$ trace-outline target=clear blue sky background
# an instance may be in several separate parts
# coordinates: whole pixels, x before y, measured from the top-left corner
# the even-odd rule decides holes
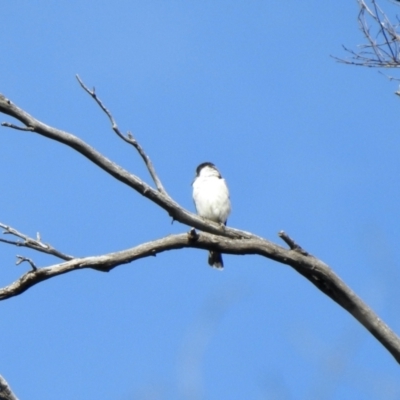
[[[191,184],[196,166],[205,160],[216,163],[229,184],[233,209],[229,224],[255,233],[283,245],[276,233],[283,229],[309,251],[329,264],[396,332],[400,332],[399,304],[400,266],[399,244],[400,99],[393,94],[398,87],[376,71],[337,64],[329,55],[345,56],[340,45],[355,46],[363,41],[357,27],[357,2],[285,1],[12,1],[2,2],[0,33],[0,92],[44,122],[77,135],[121,165],[150,183],[149,176],[138,155],[114,135],[105,116],[74,80],[77,72],[98,94],[113,113],[123,131],[131,130],[151,157],[167,190],[182,206],[193,211]],[[226,269],[221,273],[208,267],[204,250],[173,251],[104,273],[87,270],[54,278],[0,304],[1,371],[21,400],[120,399],[215,399],[400,399],[399,367],[390,354],[353,318],[289,267],[255,256],[225,256]],[[188,231],[188,227],[172,222],[166,213],[112,178],[71,149],[33,134],[0,128],[1,173],[0,221],[34,237],[39,231],[43,240],[74,256],[97,255],[123,249],[173,233]],[[28,269],[27,265],[14,266],[16,253],[32,257],[40,267],[58,262],[54,258],[2,244],[0,248],[1,263],[0,284],[5,287]],[[397,7],[384,0],[380,4],[389,11]]]

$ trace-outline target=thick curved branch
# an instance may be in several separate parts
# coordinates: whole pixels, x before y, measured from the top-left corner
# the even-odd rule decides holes
[[[290,266],[302,275],[333,300],[343,307],[374,335],[400,364],[400,340],[390,329],[326,264],[312,256],[304,254],[304,250],[294,249],[286,249],[263,239],[234,239],[212,235],[207,233],[196,233],[192,231],[186,234],[172,235],[122,251],[99,256],[76,258],[66,262],[27,272],[16,281],[0,290],[0,301],[23,293],[31,287],[43,281],[72,271],[89,268],[101,271],[107,272],[120,265],[129,263],[142,258],[156,255],[165,251],[186,248],[192,248],[208,250],[213,249],[229,254],[242,255],[256,254]]]
[[[29,132],[37,133],[43,136],[66,145],[77,151],[116,179],[130,187],[168,212],[173,219],[189,226],[211,233],[233,238],[238,238],[242,237],[255,238],[256,236],[248,232],[238,231],[204,219],[184,209],[175,202],[171,197],[156,190],[137,177],[110,160],[79,138],[69,133],[49,126],[39,121],[14,104],[2,94],[0,94],[0,112],[9,115],[23,123]],[[2,123],[2,126],[15,128],[15,125],[8,123]]]

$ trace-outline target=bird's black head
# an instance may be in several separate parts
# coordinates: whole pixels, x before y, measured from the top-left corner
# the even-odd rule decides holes
[[[209,167],[215,169],[216,169],[215,165],[213,163],[209,162],[204,162],[200,164],[196,169],[196,176],[199,176],[200,172],[203,168],[208,166]]]

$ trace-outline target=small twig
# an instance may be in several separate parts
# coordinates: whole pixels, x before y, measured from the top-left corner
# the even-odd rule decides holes
[[[33,263],[32,259],[17,255],[18,256],[16,256],[18,260],[16,261],[16,265],[20,265],[23,262],[28,262],[31,266],[33,271],[36,271],[38,269],[34,262]]]
[[[23,240],[22,241],[16,240],[18,241],[9,240],[0,238],[0,242],[14,245],[20,247],[25,247],[51,255],[55,256],[59,258],[67,261],[73,259],[74,257],[63,253],[55,249],[55,248],[48,244],[41,242],[40,235],[38,232],[36,240],[20,232],[13,228],[2,223],[0,223],[0,228],[3,228],[4,230],[3,234],[9,234],[17,237]]]
[[[11,227],[4,224],[0,223],[0,227],[4,229],[5,231],[4,230],[3,234],[10,234],[18,237],[25,240],[27,242],[33,243],[42,248],[47,249],[48,246],[23,234],[15,229]]]
[[[380,73],[382,75],[390,81],[399,81],[400,83],[400,78],[397,78],[393,76],[389,75],[386,74],[381,71],[378,71],[378,73]]]
[[[283,231],[280,231],[278,234],[281,239],[288,245],[290,249],[299,253],[306,256],[307,256],[311,255],[307,252],[300,246],[291,238]]]
[[[7,127],[22,131],[27,131],[32,132],[34,129],[31,127],[23,127],[6,122],[2,122],[4,123],[1,123],[1,126]]]
[[[138,142],[134,138],[131,132],[128,131],[127,135],[125,135],[120,131],[116,122],[110,111],[106,107],[96,94],[95,89],[91,90],[85,85],[78,75],[75,75],[81,87],[93,98],[110,120],[112,127],[113,131],[123,140],[131,145],[136,149],[143,160],[155,184],[158,191],[163,194],[167,196],[168,195],[160,180],[150,159]]]

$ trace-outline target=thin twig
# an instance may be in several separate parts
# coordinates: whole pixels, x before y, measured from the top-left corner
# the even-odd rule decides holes
[[[32,132],[33,130],[33,128],[29,127],[23,127],[10,123],[6,122],[2,122],[4,123],[1,123],[1,126],[7,127],[18,130],[23,131],[28,131]]]
[[[305,256],[309,256],[309,253],[307,252],[300,246],[290,237],[284,231],[280,231],[278,234],[279,238],[280,236],[284,242],[288,245],[290,249],[300,253],[301,254]]]
[[[36,265],[35,264],[32,259],[24,257],[25,256],[16,255],[18,256],[16,256],[18,260],[16,261],[16,265],[20,265],[23,262],[28,262],[31,266],[33,271],[36,271],[38,269]]]
[[[39,251],[47,254],[52,255],[64,260],[70,260],[74,258],[74,257],[63,253],[55,249],[55,248],[48,244],[43,243],[40,239],[39,233],[36,235],[38,236],[36,240],[24,234],[13,228],[2,223],[0,223],[0,228],[4,229],[3,234],[9,234],[17,237],[23,240],[22,241],[18,240],[16,241],[0,238],[0,242],[14,245],[20,247],[24,247]]]
[[[141,146],[133,137],[132,133],[128,132],[126,136],[120,131],[116,122],[110,111],[106,107],[96,94],[95,89],[91,90],[85,85],[78,75],[76,75],[76,79],[77,79],[81,87],[93,98],[110,120],[112,127],[113,131],[123,140],[131,145],[136,149],[143,160],[155,184],[158,191],[163,194],[167,196],[168,195],[160,180],[150,159]]]
[[[384,43],[385,43],[389,44],[390,42],[387,36],[385,26],[386,24],[383,23],[380,17],[380,14],[383,14],[385,21],[390,28],[391,25],[386,16],[382,11],[377,5],[375,1],[376,0],[372,0],[372,3],[374,7],[376,18],[377,21],[380,27],[380,30],[384,38]],[[387,46],[391,54],[392,58],[392,59],[396,59],[396,57],[393,51],[392,46],[389,45]]]
[[[400,78],[399,78],[389,75],[386,74],[381,71],[378,71],[378,73],[379,73],[389,80],[390,81],[396,81],[400,82]]]

